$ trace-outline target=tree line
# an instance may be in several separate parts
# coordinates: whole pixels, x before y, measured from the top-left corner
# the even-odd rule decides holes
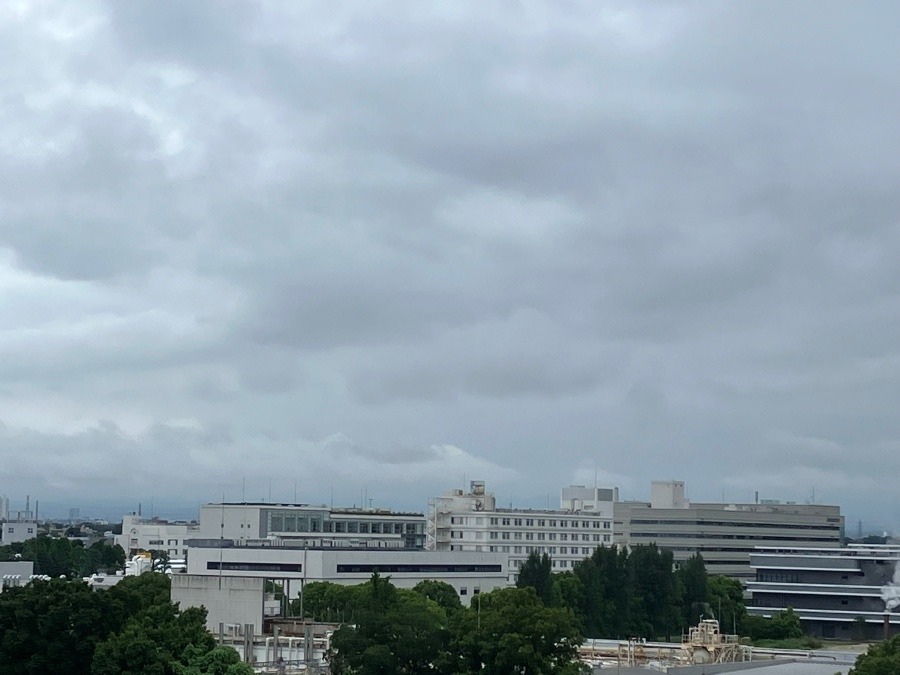
[[[85,577],[97,572],[105,572],[110,573],[123,568],[125,561],[125,551],[118,545],[111,545],[101,540],[87,547],[79,540],[41,535],[29,540],[14,543],[0,547],[0,562],[22,560],[34,562],[34,574],[55,577]]]
[[[94,591],[86,583],[58,578],[34,581],[24,586],[7,588],[0,595],[0,675],[31,675],[35,673],[86,675],[252,675],[252,668],[240,662],[238,652],[228,647],[216,647],[214,637],[205,629],[206,610],[194,607],[181,612],[170,600],[170,583],[166,574],[146,573],[140,576],[127,577],[108,590]]]
[[[571,571],[553,573],[550,556],[532,553],[520,569],[516,586],[534,588],[539,598],[549,607],[566,607],[572,611],[585,635],[600,638],[639,638],[672,640],[673,636],[679,637],[703,618],[713,618],[719,621],[721,631],[746,636],[752,640],[801,638],[803,634],[798,616],[790,609],[767,618],[748,615],[743,599],[743,589],[739,581],[725,576],[708,575],[702,556],[698,553],[676,567],[672,552],[652,544],[629,548],[599,546],[590,557],[576,563]]]
[[[575,658],[582,639],[577,620],[570,608],[545,606],[532,588],[504,588],[474,596],[471,607],[464,607],[452,586],[440,581],[423,581],[410,590],[397,588],[376,572],[368,582],[355,586],[342,586],[327,582],[309,583],[303,591],[303,615],[314,620],[344,622],[333,635],[328,659],[332,675],[418,675],[425,672],[440,675],[466,675],[470,673],[538,675],[575,675],[586,671]],[[291,607],[299,615],[300,601],[296,600]]]

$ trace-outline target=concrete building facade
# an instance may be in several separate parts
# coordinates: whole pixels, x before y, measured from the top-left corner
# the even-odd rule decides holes
[[[200,525],[197,538],[206,540],[225,539],[252,544],[270,541],[301,542],[312,547],[361,547],[422,549],[425,543],[425,516],[420,513],[396,512],[384,509],[331,508],[320,505],[259,503],[221,503],[202,505],[200,515]]]
[[[376,571],[391,578],[391,583],[400,588],[411,588],[422,580],[440,580],[453,586],[465,604],[478,593],[508,586],[509,574],[506,554],[475,552],[438,553],[420,550],[315,548],[283,545],[242,545],[229,541],[198,540],[191,543],[187,567],[187,575],[267,578],[289,582],[289,596],[296,597],[302,583],[321,581],[349,585],[365,583]]]
[[[125,552],[128,559],[143,551],[163,551],[171,558],[184,558],[188,552],[187,541],[199,536],[200,531],[198,523],[172,522],[156,518],[145,518],[136,514],[131,514],[123,517],[122,524],[122,534],[114,536],[114,540]]]
[[[804,631],[817,637],[862,640],[877,640],[883,637],[886,604],[882,597],[883,589],[889,588],[900,599],[900,585],[893,583],[900,559],[900,547],[888,545],[852,545],[846,548],[782,547],[760,547],[753,551],[750,557],[755,576],[746,586],[752,597],[748,604],[748,613],[759,616],[770,616],[791,606],[799,615]],[[891,634],[900,633],[900,614],[890,613],[888,617]]]
[[[459,488],[429,501],[426,548],[440,552],[476,552],[501,553],[508,556],[512,581],[523,563],[532,552],[550,555],[554,571],[570,570],[577,561],[589,556],[595,548],[603,544],[610,545],[613,540],[613,505],[617,497],[617,489],[576,487],[563,488],[560,509],[506,509],[497,507],[495,495],[486,491],[483,481],[472,481],[468,494]]]
[[[685,497],[684,483],[680,481],[658,481],[651,485],[651,502],[615,502],[614,543],[625,546],[654,543],[673,552],[676,562],[681,562],[699,552],[703,557],[709,573],[726,575],[746,582],[756,577],[750,562],[750,556],[757,546],[807,546],[829,548],[839,548],[843,534],[844,519],[838,506],[811,504],[780,503],[772,501],[760,503],[693,503]]]

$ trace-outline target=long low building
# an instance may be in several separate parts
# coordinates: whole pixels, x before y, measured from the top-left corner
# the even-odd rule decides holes
[[[508,555],[498,553],[478,552],[434,552],[417,550],[312,548],[280,545],[238,545],[228,540],[196,540],[190,542],[187,569],[189,575],[268,578],[287,582],[289,595],[295,598],[303,582],[322,581],[349,585],[362,583],[370,579],[373,571],[389,577],[396,587],[411,588],[422,580],[441,580],[453,586],[465,604],[475,595],[509,585]]]
[[[864,640],[880,639],[884,636],[885,603],[882,597],[882,588],[892,589],[900,599],[900,586],[892,586],[895,573],[900,562],[900,546],[852,545],[846,548],[760,547],[753,551],[750,557],[755,576],[746,586],[752,597],[748,605],[748,613],[759,616],[770,616],[791,606],[799,616],[805,632],[819,637]],[[900,614],[890,613],[888,619],[890,633],[900,632]]]

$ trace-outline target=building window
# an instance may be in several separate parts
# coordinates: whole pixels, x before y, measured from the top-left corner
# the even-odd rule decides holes
[[[566,533],[560,533],[560,540],[563,541],[567,541],[568,539],[568,534]]]
[[[606,542],[610,542],[610,535],[603,535],[603,541]]]
[[[510,518],[502,518],[502,525],[507,526],[509,526],[511,521],[510,522]]]
[[[581,526],[581,527],[586,529],[590,527],[590,525],[588,521],[582,521]]]
[[[606,529],[610,529],[610,523],[609,521],[605,521],[603,524],[603,528]]]
[[[501,537],[504,540],[509,540],[510,538],[510,533],[508,532],[502,532]]]
[[[498,524],[499,519],[495,517],[491,517],[489,521],[491,526],[497,526]]]
[[[537,521],[539,527],[545,527],[545,521],[544,519],[540,519]]]
[[[557,522],[555,519],[551,519],[549,522],[549,526],[551,527],[555,527],[557,526]]]
[[[498,533],[494,531],[493,531],[489,533],[489,539],[494,540],[498,539]]]
[[[568,547],[560,547],[560,554],[567,554],[568,552]]]
[[[530,532],[527,532],[525,536],[525,539],[531,541],[534,539],[534,533]]]
[[[557,534],[552,532],[548,534],[549,540],[554,541],[557,539]]]
[[[515,532],[514,535],[514,539],[517,540],[521,540],[522,538],[522,533],[520,532]]]
[[[460,596],[466,596],[468,593],[467,587],[461,587],[460,590]]]
[[[521,518],[517,518],[515,519],[514,520],[514,525],[519,527],[522,526],[522,520]]]
[[[522,546],[519,545],[514,547],[514,553],[519,554],[521,554],[522,550]]]
[[[529,527],[533,527],[534,525],[534,519],[526,519],[525,524]]]
[[[537,534],[537,540],[542,541],[544,541],[546,537],[545,533],[542,532]]]

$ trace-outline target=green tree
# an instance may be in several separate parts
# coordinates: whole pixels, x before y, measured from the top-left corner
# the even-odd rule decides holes
[[[516,583],[517,588],[524,588],[529,587],[534,588],[537,595],[546,606],[554,606],[558,604],[554,595],[554,586],[552,578],[552,560],[546,553],[542,555],[536,552],[531,552],[520,568]]]
[[[745,622],[747,615],[743,597],[743,587],[738,580],[720,575],[713,575],[708,578],[707,585],[707,604],[719,622],[722,632],[734,632],[738,634],[745,634]]]
[[[34,581],[24,586],[6,589],[0,596],[0,675],[22,675],[48,672],[85,673],[89,671],[95,645],[119,627],[116,614],[108,612],[108,599],[105,594],[95,592],[83,582],[71,582],[56,578],[49,581]]]
[[[802,626],[799,617],[789,606],[785,611],[779,612],[770,618],[755,616],[747,616],[744,623],[746,631],[752,640],[781,640],[793,638],[799,638],[803,636]]]
[[[866,653],[859,655],[854,666],[847,675],[895,675],[900,672],[900,636],[896,636],[883,642],[871,645]]]
[[[436,580],[424,580],[414,585],[413,591],[433,601],[445,611],[448,617],[463,607],[459,596],[453,586],[445,582]]]
[[[172,602],[150,607],[128,621],[123,630],[111,636],[96,646],[90,672],[95,675],[176,675],[180,657],[186,653],[191,659],[196,658],[198,652],[211,652],[215,647],[214,638],[205,628],[206,610],[202,608],[190,608],[181,613]]]
[[[375,572],[369,582],[359,587],[357,617],[354,624],[344,624],[332,635],[329,663],[334,675],[366,675],[413,674],[442,671],[448,658],[447,651],[448,634],[446,613],[437,603],[414,591],[396,589],[388,580]]]
[[[681,596],[680,600],[681,608],[682,629],[698,624],[700,619],[706,612],[708,605],[708,578],[704,561],[701,554],[697,553],[681,564],[677,571],[676,575],[680,584]]]
[[[531,587],[498,589],[478,596],[480,602],[453,617],[451,653],[458,654],[461,660],[455,672],[483,673],[487,675],[505,675],[513,672],[522,675],[560,675],[579,671],[581,666],[574,661],[582,640],[574,613],[568,608],[546,607]]]
[[[185,651],[181,659],[182,663],[173,664],[176,675],[253,675],[255,671],[250,665],[241,662],[238,652],[234,648],[223,646],[217,647],[207,652],[201,647],[191,645]]]

